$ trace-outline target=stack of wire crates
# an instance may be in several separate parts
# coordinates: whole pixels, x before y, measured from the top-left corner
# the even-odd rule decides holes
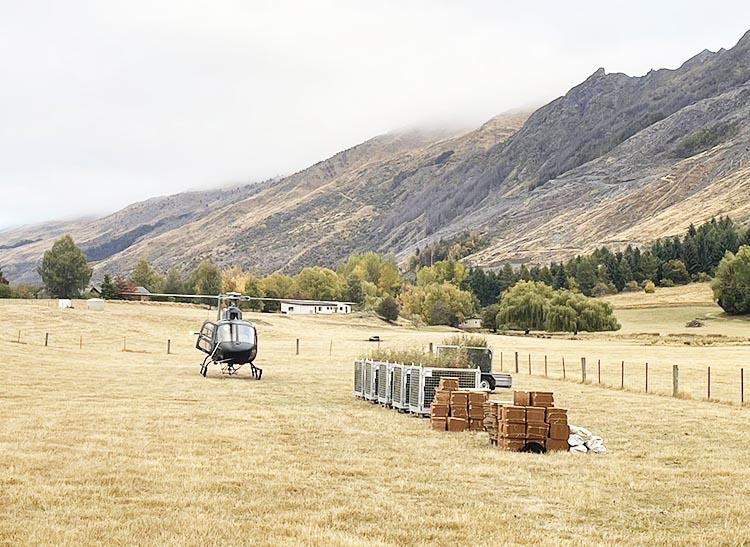
[[[464,369],[460,368],[436,368],[366,360],[355,361],[354,395],[366,400],[379,403],[404,412],[409,412],[419,415],[428,415],[441,377],[458,378],[460,389],[477,389],[481,384],[481,371],[477,368]]]

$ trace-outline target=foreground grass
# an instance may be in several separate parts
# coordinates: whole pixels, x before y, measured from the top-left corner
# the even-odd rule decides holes
[[[188,335],[208,313],[191,307],[109,303],[104,313],[63,312],[35,303],[2,303],[4,341],[19,327],[27,344],[5,344],[0,392],[0,544],[274,544],[402,544],[599,543],[626,544],[743,543],[750,536],[747,470],[750,463],[748,409],[600,389],[525,375],[515,377],[518,388],[554,389],[559,405],[570,409],[571,422],[601,433],[611,453],[603,457],[508,454],[488,447],[486,435],[431,432],[428,422],[358,401],[351,396],[352,359],[373,345],[363,340],[378,333],[390,347],[438,342],[443,334],[388,326],[363,316],[298,318],[260,315],[262,381],[197,376],[199,357]],[[540,340],[563,352],[579,342]],[[496,352],[513,339],[490,337]],[[46,330],[54,332],[47,349],[38,342]],[[164,340],[172,338],[174,355],[165,355]],[[302,355],[294,355],[296,337],[302,338]],[[132,351],[120,351],[124,335]]]

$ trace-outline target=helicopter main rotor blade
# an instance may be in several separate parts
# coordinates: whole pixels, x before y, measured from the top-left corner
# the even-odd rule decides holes
[[[289,298],[255,297],[242,295],[238,296],[224,294],[216,295],[198,295],[155,293],[150,293],[146,294],[127,292],[123,292],[119,295],[127,296],[150,297],[194,298],[197,299],[214,299],[229,300],[252,301],[287,302],[292,301],[302,303],[309,303],[316,302],[330,304],[336,304],[340,303],[353,305],[355,302],[338,301],[316,300]]]

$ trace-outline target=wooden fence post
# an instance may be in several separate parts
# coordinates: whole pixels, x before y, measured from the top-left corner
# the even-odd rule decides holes
[[[298,337],[296,340],[296,355],[300,355],[299,354],[300,341]]]
[[[672,369],[673,381],[673,397],[678,397],[679,391],[679,378],[678,365],[673,365]]]
[[[562,359],[562,364],[563,380],[567,379],[566,378],[565,360],[563,356]]]
[[[586,383],[587,376],[586,369],[586,358],[582,356],[581,361],[581,371],[582,383]]]
[[[502,373],[503,369],[503,353],[501,350],[500,355],[500,370]]]
[[[518,373],[519,371],[519,363],[518,352],[515,352],[515,373]]]
[[[711,369],[710,365],[707,369],[707,397],[710,401],[711,397]]]
[[[528,372],[530,376],[532,373],[532,367],[531,356],[529,353],[528,360]]]
[[[740,368],[741,392],[741,406],[744,405],[744,368]]]
[[[432,354],[433,352],[433,344],[431,341],[429,344],[429,353]]]
[[[597,362],[598,380],[598,384],[601,384],[601,362],[600,358]]]
[[[621,389],[624,389],[624,359],[621,363]]]
[[[48,345],[49,335],[49,333],[45,333],[45,347],[49,346]]]
[[[544,376],[547,377],[548,375],[547,354],[544,357]]]
[[[171,352],[171,339],[168,339],[167,342],[167,354],[169,355]]]
[[[647,394],[648,392],[648,362],[646,362],[645,367],[645,390]]]

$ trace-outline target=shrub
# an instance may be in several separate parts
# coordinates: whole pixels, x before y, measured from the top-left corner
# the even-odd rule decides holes
[[[750,246],[744,244],[736,254],[727,252],[717,268],[715,279],[712,285],[714,296],[718,303],[726,313],[734,315],[750,313]]]
[[[675,287],[675,283],[670,279],[664,278],[660,280],[659,285],[662,287]]]
[[[655,285],[652,280],[647,280],[644,284],[644,292],[649,294],[653,294],[655,291]]]
[[[0,299],[4,299],[11,298],[12,296],[12,292],[10,287],[8,284],[0,283]]]
[[[690,276],[684,263],[680,260],[672,259],[665,264],[662,269],[663,277],[671,281],[675,284],[686,284],[690,282]]]
[[[737,134],[739,127],[734,123],[727,122],[714,125],[709,127],[705,127],[698,130],[679,141],[675,148],[676,155],[680,157],[689,157],[701,152],[709,149],[725,141],[730,139]]]
[[[379,349],[371,351],[367,354],[365,358],[378,361],[384,361],[408,364],[415,364],[429,367],[446,368],[469,368],[472,366],[470,361],[466,352],[450,352],[439,355],[427,353],[419,348],[404,348],[402,349]]]
[[[452,336],[444,338],[442,341],[443,345],[473,347],[487,347],[488,345],[486,338],[480,335],[457,334]]]
[[[397,320],[400,312],[400,306],[394,297],[388,295],[381,300],[376,309],[376,313],[389,322],[393,322]]]
[[[612,294],[616,294],[617,290],[611,282],[606,284],[602,282],[597,282],[594,286],[591,291],[591,295],[595,297],[600,297]]]
[[[636,292],[640,291],[640,287],[636,281],[629,281],[625,284],[624,291],[625,292]]]
[[[707,282],[712,281],[712,278],[708,273],[704,272],[699,272],[696,277],[696,281],[701,282]]]

